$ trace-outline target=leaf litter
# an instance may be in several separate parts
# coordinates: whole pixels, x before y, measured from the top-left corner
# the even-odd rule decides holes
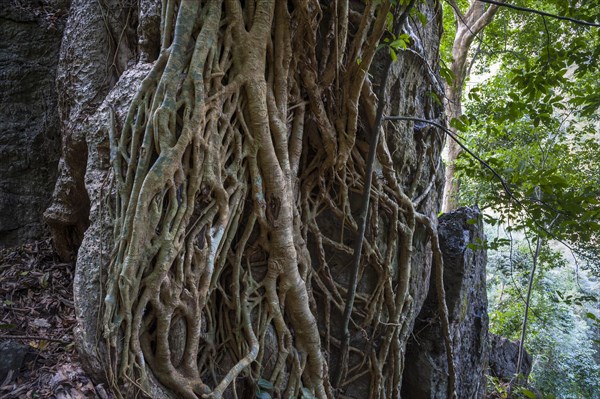
[[[23,245],[19,247],[0,250],[0,342],[13,341],[27,347],[27,353],[19,370],[11,370],[0,384],[0,398],[9,399],[23,398],[90,399],[109,399],[113,398],[101,384],[95,385],[82,368],[73,340],[73,330],[76,325],[73,301],[73,291],[74,263],[62,263],[52,248],[51,241],[48,239]]]

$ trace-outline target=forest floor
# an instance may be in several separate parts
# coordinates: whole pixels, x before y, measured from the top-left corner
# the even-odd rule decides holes
[[[4,361],[10,356],[20,367],[14,366],[0,382],[0,398],[6,399],[21,398],[46,398],[69,399],[97,398],[104,399],[110,398],[103,386],[94,384],[82,369],[73,340],[74,329],[76,325],[72,293],[74,270],[74,264],[61,262],[53,250],[49,239],[14,248],[0,250],[0,349],[5,352],[9,346],[11,350],[3,353]]]

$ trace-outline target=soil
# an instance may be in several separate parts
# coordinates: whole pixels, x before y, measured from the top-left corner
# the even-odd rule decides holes
[[[75,264],[61,262],[48,239],[13,248],[0,250],[0,342],[11,340],[25,346],[27,352],[20,368],[11,370],[0,384],[0,398],[48,398],[67,399],[94,398],[107,399],[112,398],[102,384],[95,385],[82,369],[73,340],[73,330],[76,324],[74,312],[72,285]]]

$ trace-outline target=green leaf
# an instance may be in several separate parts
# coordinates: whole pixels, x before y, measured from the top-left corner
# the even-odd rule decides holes
[[[469,121],[467,116],[465,115],[460,116],[462,117],[457,118],[453,118],[450,122],[450,126],[460,131],[465,131],[468,127],[468,123]]]
[[[389,12],[386,15],[386,22],[387,30],[390,32],[392,32],[393,28],[393,14],[391,11],[387,11]]]
[[[263,378],[261,378],[257,381],[257,385],[262,389],[269,390],[273,390],[274,388],[273,384],[270,381]]]
[[[590,312],[586,312],[586,317],[590,319],[595,321],[600,322],[600,319],[594,314]]]
[[[521,392],[523,394],[528,398],[533,399],[537,399],[537,395],[531,391],[526,389],[522,389]]]
[[[309,389],[305,387],[303,387],[301,388],[302,398],[307,399],[316,399],[315,397]]]
[[[548,176],[548,181],[554,185],[557,186],[564,187],[568,187],[569,185],[568,181],[563,177],[559,175],[555,174],[554,175]]]
[[[477,218],[472,218],[474,219],[470,219],[465,222],[469,225],[476,225],[478,223],[479,219]]]
[[[435,103],[441,106],[443,106],[443,103],[440,98],[436,93],[432,91],[428,91],[427,94]]]
[[[398,50],[406,50],[407,46],[410,41],[410,36],[406,34],[402,34],[388,45],[392,48],[397,51]]]
[[[426,16],[424,14],[417,10],[417,16],[420,21],[422,25],[426,25],[428,21]]]
[[[440,67],[440,76],[449,84],[450,84],[454,81],[456,77],[455,75],[449,67],[444,63],[442,63]]]
[[[0,329],[8,330],[11,329],[15,329],[16,327],[16,325],[14,324],[0,324]]]
[[[485,214],[483,215],[484,221],[485,223],[489,225],[494,226],[500,223],[500,220],[492,216]]]

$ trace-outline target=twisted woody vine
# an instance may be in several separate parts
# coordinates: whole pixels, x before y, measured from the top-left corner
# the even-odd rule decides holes
[[[368,73],[379,57],[389,57],[388,49],[378,49],[383,37],[393,36],[393,25],[402,30],[416,2],[367,2],[354,10],[348,2],[319,3],[314,1],[162,0],[161,47],[157,60],[137,91],[125,119],[112,112],[111,155],[116,201],[113,248],[107,279],[101,326],[110,356],[107,373],[115,387],[124,385],[149,395],[154,379],[180,398],[219,397],[243,390],[242,382],[266,380],[281,397],[311,395],[317,398],[336,398],[352,381],[367,380],[370,398],[397,398],[404,365],[403,351],[415,313],[411,289],[414,236],[419,229],[429,236],[437,273],[440,307],[444,309],[441,258],[432,214],[419,211],[424,198],[437,189],[439,154],[445,135],[432,127],[425,129],[408,171],[396,162],[403,148],[392,148],[394,128],[381,122],[380,75]],[[368,290],[348,283],[351,266],[346,261],[356,252],[352,246],[364,219],[366,226],[357,276],[373,282]],[[349,314],[349,336],[362,336],[370,345],[358,345],[353,337],[346,346],[338,324],[350,294],[356,298]],[[386,131],[374,145],[376,169],[372,185],[367,186],[369,141],[380,131]],[[368,221],[355,210],[364,190],[368,194]],[[443,118],[432,104],[425,118]],[[451,351],[449,397],[453,394]]]

